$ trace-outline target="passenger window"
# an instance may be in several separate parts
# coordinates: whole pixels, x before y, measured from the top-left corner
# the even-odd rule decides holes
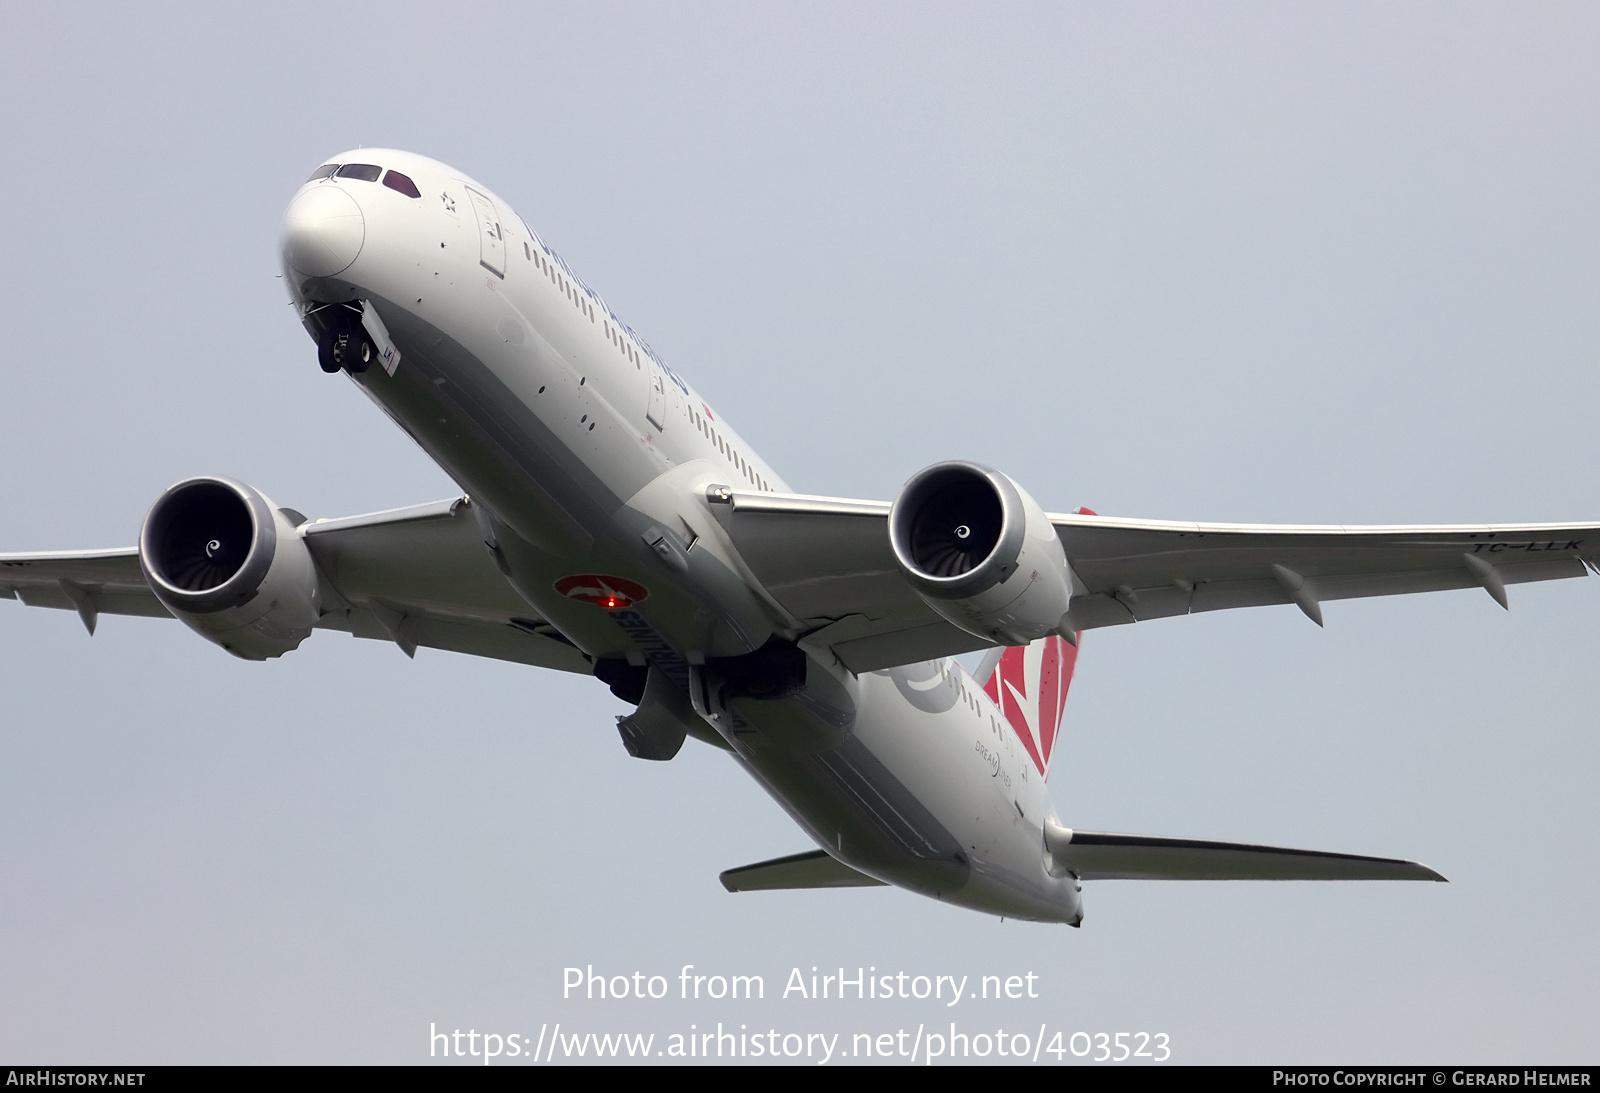
[[[382,168],[376,165],[368,164],[346,164],[337,169],[336,176],[340,178],[347,178],[364,181],[377,181],[382,173]]]
[[[383,185],[408,197],[416,199],[421,197],[420,191],[409,177],[397,171],[391,170],[383,177]]]
[[[306,181],[309,182],[325,179],[333,175],[339,168],[339,164],[327,164],[318,168]]]

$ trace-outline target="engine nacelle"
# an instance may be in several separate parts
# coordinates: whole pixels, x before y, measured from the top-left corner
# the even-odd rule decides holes
[[[316,565],[293,523],[264,496],[247,485],[218,477],[199,477],[180,482],[166,491],[149,511],[140,536],[139,556],[146,581],[164,606],[192,629],[242,659],[261,660],[276,657],[297,647],[310,634],[320,614],[320,595]]]
[[[1069,608],[1072,584],[1067,560],[1055,530],[1035,501],[1008,476],[979,464],[950,460],[925,468],[907,483],[893,505],[889,520],[891,545],[902,574],[933,610],[966,632],[1005,645],[1022,645],[1059,630]]]

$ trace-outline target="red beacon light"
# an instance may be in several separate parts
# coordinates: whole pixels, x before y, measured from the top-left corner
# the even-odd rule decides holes
[[[610,575],[588,574],[578,574],[563,577],[554,582],[555,591],[567,598],[594,604],[610,611],[630,607],[648,598],[649,592],[645,587],[628,579]]]

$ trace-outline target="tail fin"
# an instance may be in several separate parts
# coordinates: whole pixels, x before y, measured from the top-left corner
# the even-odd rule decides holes
[[[977,678],[984,691],[998,705],[1042,776],[1048,778],[1048,770],[1079,648],[1052,634],[1024,646],[1001,649],[984,661]]]

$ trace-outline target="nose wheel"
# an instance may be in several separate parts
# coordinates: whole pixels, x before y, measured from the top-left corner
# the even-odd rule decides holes
[[[369,367],[376,354],[371,342],[362,332],[340,331],[329,331],[319,339],[318,352],[319,363],[324,373],[336,373],[342,369],[352,374],[362,373]]]
[[[323,372],[332,374],[342,370],[354,375],[366,371],[376,356],[376,351],[355,313],[344,308],[330,309],[336,312],[323,327],[318,338],[318,360]]]

